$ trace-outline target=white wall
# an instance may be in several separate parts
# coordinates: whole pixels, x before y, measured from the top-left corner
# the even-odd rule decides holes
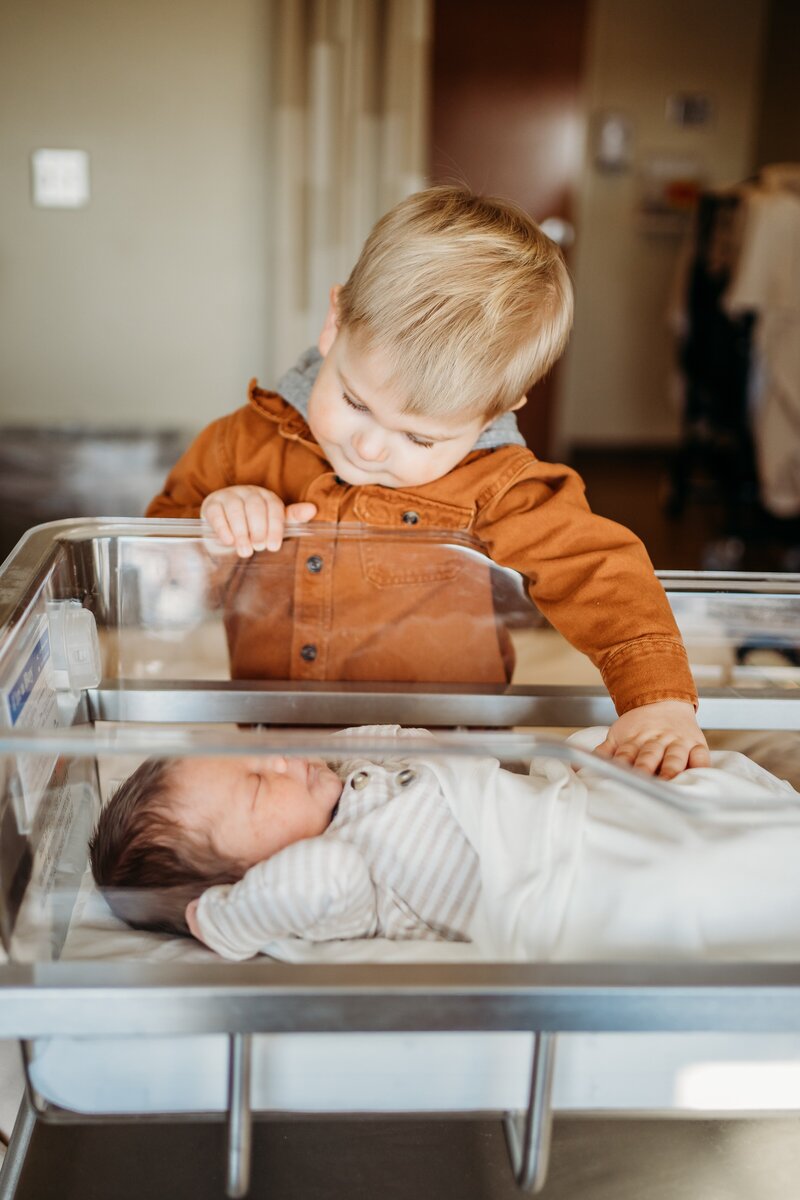
[[[4,0],[0,60],[0,385],[0,420],[17,424],[83,421],[105,426],[198,426],[242,402],[249,376],[268,377],[269,267],[269,2],[253,0]],[[36,209],[31,203],[30,152],[39,148],[82,148],[90,152],[92,193],[88,208],[73,211]]]
[[[633,169],[623,174],[602,174],[591,163],[589,145],[577,212],[577,239],[572,260],[577,296],[576,323],[563,375],[559,435],[563,444],[652,443],[674,439],[678,426],[677,410],[668,400],[668,382],[675,355],[665,316],[680,238],[646,235],[636,229],[637,165],[652,152],[695,155],[705,163],[710,183],[732,182],[748,175],[752,169],[766,0],[593,0],[586,57],[586,104],[589,115],[608,109],[626,112],[634,123],[635,159]],[[705,92],[713,99],[714,118],[706,128],[684,129],[665,120],[665,103],[670,92]]]

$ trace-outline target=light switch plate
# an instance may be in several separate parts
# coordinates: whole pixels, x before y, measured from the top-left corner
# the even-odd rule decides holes
[[[90,196],[89,175],[89,153],[82,150],[68,150],[38,149],[31,154],[32,168],[33,204],[39,207],[78,208],[87,205]]]

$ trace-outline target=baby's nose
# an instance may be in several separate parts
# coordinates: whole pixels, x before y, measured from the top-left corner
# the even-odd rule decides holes
[[[261,755],[263,756],[254,757],[252,761],[256,769],[263,771],[271,771],[279,774],[283,774],[287,773],[288,761],[286,757],[278,755]]]

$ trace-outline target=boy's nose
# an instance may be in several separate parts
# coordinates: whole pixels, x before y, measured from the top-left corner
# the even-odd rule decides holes
[[[378,462],[385,461],[388,455],[388,449],[384,439],[378,431],[371,431],[364,433],[360,433],[353,437],[352,444],[358,455],[363,461]]]

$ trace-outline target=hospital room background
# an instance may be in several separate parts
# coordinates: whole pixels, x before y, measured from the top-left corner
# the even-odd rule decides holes
[[[68,517],[140,515],[171,465],[203,425],[243,403],[252,376],[269,387],[318,336],[331,283],[344,280],[371,225],[390,206],[429,183],[457,183],[515,200],[563,247],[576,290],[576,322],[566,355],[519,412],[522,432],[537,456],[574,465],[585,478],[592,508],[629,526],[644,539],[657,569],[800,573],[800,6],[792,0],[213,0],[2,0],[0,33],[0,559],[36,524]],[[781,1142],[764,1123],[736,1144],[743,1180],[767,1171],[750,1190],[718,1190],[709,1143],[665,1126],[624,1144],[626,1164],[641,1153],[640,1189],[663,1172],[663,1196],[793,1198],[800,1124],[784,1119]],[[15,1057],[0,1060],[0,1129],[8,1136],[22,1087]],[[669,1191],[669,1163],[677,1155],[692,1163],[697,1190]],[[605,1184],[586,1196],[625,1195],[610,1149]],[[548,1184],[545,1197],[573,1195],[566,1165]]]

